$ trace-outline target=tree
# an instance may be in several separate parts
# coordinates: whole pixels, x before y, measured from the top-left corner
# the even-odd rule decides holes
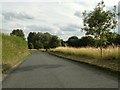
[[[55,48],[59,46],[60,46],[60,39],[56,36],[53,35],[49,43],[50,48]]]
[[[104,46],[112,45],[116,44],[114,42],[114,40],[117,36],[117,34],[115,33],[109,32],[105,34],[107,40],[106,45],[104,43]]]
[[[79,38],[79,46],[81,47],[94,46],[95,46],[95,39],[93,37],[89,36],[84,36],[83,38],[82,36],[80,40]]]
[[[39,41],[35,41],[34,48],[35,49],[39,49],[43,48],[43,44]]]
[[[68,46],[77,47],[78,47],[78,37],[77,36],[73,36],[69,38],[67,42],[68,44]]]
[[[33,44],[32,43],[28,43],[28,47],[29,49],[33,49]]]
[[[18,36],[24,39],[26,38],[24,38],[24,34],[23,30],[19,29],[15,29],[17,30],[13,30],[12,33],[9,34],[12,35]]]
[[[61,44],[60,43],[60,39],[56,36],[50,34],[46,32],[47,33],[43,33],[37,32],[39,33],[31,32],[30,32],[27,39],[28,39],[28,44],[29,50],[31,48],[31,44],[32,44],[34,49],[38,49],[42,48],[46,49],[46,50],[50,48],[54,48],[60,46]]]
[[[31,49],[31,47],[29,45],[31,45],[32,43],[34,50],[35,48],[35,43],[36,39],[35,41],[36,33],[34,32],[30,32],[28,35],[27,40],[28,40],[28,48]]]
[[[95,7],[94,11],[88,12],[89,13],[85,12],[87,11],[83,12],[84,19],[83,17],[84,26],[85,27],[81,29],[86,32],[86,35],[93,35],[95,38],[100,39],[100,45],[101,57],[102,59],[102,46],[103,42],[107,42],[106,41],[105,33],[108,33],[111,29],[115,29],[117,23],[116,18],[116,14],[117,16],[116,11],[116,7],[115,5],[113,11],[108,10],[104,10],[105,5],[103,1],[102,1]]]
[[[116,34],[116,36],[113,40],[113,42],[116,46],[120,46],[120,34]]]
[[[45,47],[43,48],[47,50],[46,51],[50,48],[49,43],[48,41],[45,41],[43,45]]]
[[[43,42],[46,41],[50,42],[50,41],[52,37],[52,35],[50,33],[46,32],[47,33],[43,33]]]
[[[60,41],[61,41],[61,46],[65,47],[66,46],[65,41],[64,42],[62,38]]]

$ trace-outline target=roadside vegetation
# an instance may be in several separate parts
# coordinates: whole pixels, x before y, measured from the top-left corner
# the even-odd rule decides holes
[[[66,47],[57,47],[59,48],[52,49],[50,50],[57,52],[69,55],[75,55],[79,56],[92,58],[100,60],[101,59],[100,52],[99,48],[95,48],[89,47],[83,48],[85,47],[80,48]],[[119,54],[118,56],[118,47],[113,47],[115,48],[111,47],[107,47],[109,48],[104,48],[103,51],[103,55],[102,59],[105,60],[118,60],[118,59],[120,56]]]
[[[116,71],[120,71],[118,65],[119,61],[120,63],[120,58],[119,47],[113,47],[115,48],[111,47],[105,48],[103,50],[103,56],[101,60],[100,50],[99,48],[85,47],[87,48],[83,47],[81,48],[65,47],[59,47],[57,48],[49,50],[51,51],[50,53],[61,57],[66,58],[77,61],[84,62],[89,64],[98,66],[111,69],[112,70]]]
[[[27,42],[24,40],[23,39],[23,38],[18,37],[14,35],[10,36],[8,35],[2,34],[2,72],[5,73],[10,69],[14,67],[14,66],[22,61],[30,54],[27,46]]]

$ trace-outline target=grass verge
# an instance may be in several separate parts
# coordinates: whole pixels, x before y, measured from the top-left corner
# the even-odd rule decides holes
[[[103,53],[103,57],[104,58],[100,59],[100,50],[97,48],[89,48],[91,47],[87,48],[77,48],[63,47],[59,47],[55,49],[51,49],[50,52],[52,54],[65,58],[72,60],[78,61],[80,62],[87,63],[91,65],[93,65],[104,68],[109,69],[113,71],[115,71],[120,72],[119,65],[120,59],[119,61],[120,56],[119,49],[118,47],[112,48],[110,47],[103,50],[104,51]]]
[[[19,37],[6,35],[2,34],[2,73],[4,74],[8,72],[6,71],[8,71],[13,68],[13,67],[19,63],[24,61],[28,56],[29,54],[30,56],[30,53],[27,46],[27,42],[21,38]]]

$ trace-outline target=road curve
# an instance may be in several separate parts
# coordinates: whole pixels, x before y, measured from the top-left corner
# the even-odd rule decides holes
[[[49,54],[44,52],[40,52],[36,51],[23,63],[7,77],[6,78],[3,82],[3,88],[117,88],[118,86],[118,81],[117,77],[113,76],[105,71],[100,70],[97,68],[87,65],[82,64],[77,62],[72,61],[63,59],[55,56],[49,55]]]

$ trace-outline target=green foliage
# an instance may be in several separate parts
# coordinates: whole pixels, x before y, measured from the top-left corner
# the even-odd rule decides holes
[[[89,36],[84,36],[83,38],[82,36],[80,40],[79,38],[79,46],[81,47],[85,47],[89,46],[94,47],[95,45],[95,39],[93,37]]]
[[[2,68],[3,70],[1,71],[5,72],[12,67],[21,61],[24,60],[25,57],[30,54],[27,46],[27,42],[21,38],[16,36],[10,36],[2,34],[2,63],[3,67]]]
[[[84,30],[86,33],[86,35],[92,35],[96,38],[100,39],[100,44],[101,54],[101,58],[102,56],[102,45],[107,43],[107,38],[106,40],[105,34],[109,32],[111,29],[115,29],[117,23],[116,18],[117,14],[116,13],[116,7],[115,5],[113,11],[108,10],[104,10],[105,5],[103,1],[102,1],[95,7],[94,11],[88,12],[89,13],[85,12],[87,11],[83,12],[84,19],[83,20],[84,24],[84,28],[81,29]]]
[[[119,45],[120,47],[120,34],[117,34],[115,38],[114,37],[113,42],[117,47]]]
[[[88,46],[93,47],[100,47],[101,43],[100,44],[100,39],[93,38],[92,36],[84,36],[80,38],[79,38],[76,36],[71,36],[73,37],[69,37],[69,39],[65,42],[63,41],[61,41],[61,45],[62,43],[62,42],[65,44],[61,46],[63,46],[67,44],[69,47],[90,47]],[[107,37],[103,40],[107,40],[103,43],[102,42],[102,46],[105,48],[110,46],[114,46],[112,47],[116,46],[120,46],[120,34],[109,32],[105,34],[105,37]]]
[[[52,36],[52,37],[49,43],[50,48],[55,48],[61,45],[60,43],[60,39],[56,36]]]
[[[95,46],[95,39],[93,37],[89,36],[85,36],[80,38],[80,40],[77,36],[73,36],[69,38],[67,42],[68,46],[73,47],[84,47],[91,46]]]
[[[61,46],[65,47],[66,45],[65,40],[64,42],[62,38],[60,41],[61,42]]]
[[[11,34],[10,32],[10,35],[15,35],[20,37],[24,39],[26,38],[24,38],[24,34],[23,30],[19,29],[15,29],[17,30],[13,30]]]
[[[78,47],[78,44],[79,40],[77,36],[73,36],[69,38],[67,42],[68,44],[68,46],[73,47]]]
[[[33,49],[33,44],[32,43],[28,43],[28,47],[29,49]]]
[[[43,45],[44,47],[44,49],[49,49],[50,47],[49,46],[49,42],[47,41],[45,41]]]
[[[39,49],[44,48],[45,49],[54,48],[60,46],[60,39],[56,36],[52,35],[48,33],[43,33],[37,32],[39,33],[31,32],[30,32],[27,39],[28,39],[28,46],[30,50],[29,43],[33,43],[32,44],[34,48],[35,49]]]
[[[98,4],[95,8],[94,11],[92,11],[88,13],[86,12],[87,11],[83,12],[84,20],[83,18],[84,24],[84,28],[81,29],[84,30],[88,36],[89,34],[92,35],[93,35],[97,38],[101,38],[104,34],[112,29],[115,29],[117,22],[115,18],[116,14],[116,13],[109,10],[105,11],[104,8],[105,6],[103,1],[99,3]]]
[[[34,49],[39,49],[43,48],[43,44],[41,42],[37,41],[36,41],[34,45]]]

